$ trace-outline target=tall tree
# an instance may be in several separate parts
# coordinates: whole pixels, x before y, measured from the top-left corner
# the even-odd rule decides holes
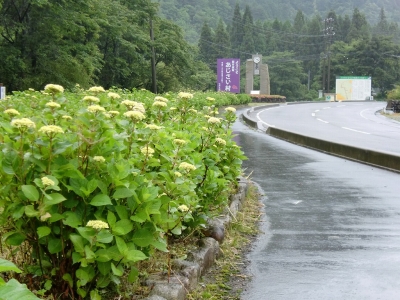
[[[250,56],[248,55],[254,54],[255,50],[254,31],[254,27],[253,18],[250,9],[251,8],[247,5],[245,9],[245,11],[243,15],[243,40],[241,46],[241,59],[244,60]]]
[[[214,41],[214,60],[220,58],[226,58],[230,57],[230,40],[228,32],[226,31],[226,27],[222,20],[223,19],[220,19],[217,27],[215,32]]]
[[[230,34],[230,38],[232,49],[232,55],[235,57],[240,57],[240,47],[242,43],[243,39],[243,22],[241,13],[240,8],[238,3],[236,3],[232,20]]]
[[[370,33],[369,25],[364,14],[361,13],[358,8],[354,8],[350,29],[349,32],[346,37],[346,40],[349,42],[353,40],[362,39],[369,39]]]
[[[200,38],[198,43],[199,53],[199,59],[209,65],[210,67],[215,64],[213,57],[213,44],[214,38],[211,29],[206,21],[202,26]]]

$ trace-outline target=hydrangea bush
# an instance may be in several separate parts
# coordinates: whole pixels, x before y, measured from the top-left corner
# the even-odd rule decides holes
[[[2,243],[10,246],[12,256],[22,252],[25,256],[23,271],[29,275],[31,287],[43,295],[52,295],[56,298],[84,298],[101,299],[99,291],[112,283],[118,285],[123,274],[133,283],[138,277],[137,262],[148,258],[156,251],[168,251],[168,239],[196,229],[205,224],[207,218],[226,204],[240,174],[243,153],[232,139],[231,125],[236,117],[234,108],[228,106],[220,117],[217,106],[227,104],[226,97],[238,99],[233,95],[216,94],[212,95],[185,93],[156,96],[147,91],[105,90],[101,87],[93,87],[86,91],[77,86],[75,92],[67,92],[59,85],[49,84],[41,92],[32,90],[16,93],[0,103],[0,161],[0,222],[2,229]]]

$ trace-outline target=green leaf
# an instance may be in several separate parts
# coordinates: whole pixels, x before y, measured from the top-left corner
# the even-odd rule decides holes
[[[30,218],[34,217],[38,217],[40,214],[40,212],[35,210],[34,206],[32,205],[28,205],[26,206],[25,207],[25,212],[26,216],[30,217]]]
[[[146,247],[153,243],[154,242],[154,238],[152,233],[149,230],[145,229],[138,229],[134,234],[132,238],[132,241],[137,245],[141,247]]]
[[[111,262],[109,261],[105,262],[97,262],[97,267],[99,271],[102,275],[108,275],[111,270]]]
[[[6,238],[6,243],[9,245],[14,246],[18,246],[26,239],[26,235],[22,233],[16,232],[10,235]]]
[[[84,253],[84,241],[83,237],[77,234],[72,234],[71,233],[70,238],[74,246],[75,250],[76,251],[80,253]]]
[[[134,283],[138,278],[139,276],[139,270],[137,268],[133,267],[132,267],[130,272],[128,276],[128,280],[130,283]]]
[[[125,187],[121,188],[117,188],[112,197],[115,199],[127,198],[133,196],[134,193],[129,189]]]
[[[132,221],[124,219],[126,220],[121,220],[115,223],[115,225],[112,229],[113,234],[116,235],[123,235],[127,234],[133,230],[133,226]]]
[[[93,198],[90,203],[93,206],[97,206],[112,205],[112,204],[111,200],[109,196],[104,194],[99,194],[94,197]]]
[[[62,243],[61,239],[57,239],[53,238],[54,239],[50,239],[48,243],[48,249],[51,254],[53,254],[61,252],[62,248]]]
[[[115,236],[116,244],[119,251],[119,252],[125,256],[125,255],[128,250],[128,248],[124,240],[121,238],[117,236]]]
[[[142,251],[136,250],[130,250],[126,253],[125,258],[128,260],[132,262],[134,262],[147,259],[147,257]]]
[[[90,300],[101,300],[101,297],[97,290],[91,290],[90,293]]]
[[[71,211],[67,211],[63,214],[65,217],[64,221],[63,219],[63,224],[66,225],[67,225],[73,228],[78,228],[81,224],[82,226],[82,221],[81,219],[76,212]]]
[[[113,228],[115,225],[116,221],[116,217],[114,213],[110,211],[108,211],[107,218],[108,223],[111,228]]]
[[[114,263],[111,263],[111,268],[114,275],[119,276],[119,277],[123,275],[123,269],[121,265],[118,265],[118,267],[115,266]]]
[[[37,231],[39,238],[44,237],[50,234],[51,232],[51,228],[50,228],[46,226],[41,226],[43,227],[39,227],[38,226]]]
[[[25,196],[31,201],[35,201],[35,202],[39,200],[39,193],[35,186],[31,185],[23,185],[21,188],[22,191]]]
[[[44,203],[46,207],[61,203],[62,202],[66,200],[66,199],[62,194],[58,193],[54,193],[50,194],[46,194],[44,199]]]
[[[4,285],[0,286],[0,299],[5,300],[40,300],[40,298],[36,297],[26,286],[25,284],[20,284],[17,280],[13,279],[11,279]]]
[[[22,271],[13,263],[7,260],[0,258],[0,272],[2,272],[13,271],[17,273],[21,273]]]
[[[150,244],[154,247],[159,250],[164,252],[168,252],[167,245],[165,241],[163,240],[159,241],[154,241]]]
[[[86,258],[89,262],[90,261],[96,258],[96,256],[94,252],[92,251],[88,245],[85,246],[85,252]]]
[[[111,243],[113,240],[114,236],[107,230],[101,230],[97,235],[96,237],[96,241],[102,243],[106,243],[104,244]]]
[[[65,281],[67,281],[70,287],[73,287],[73,281],[72,277],[69,273],[65,273],[62,278]]]
[[[90,242],[92,242],[93,238],[96,234],[96,230],[90,227],[78,227],[77,230],[83,238],[84,238]]]
[[[126,207],[127,206],[117,205],[119,206],[115,206],[115,209],[118,215],[121,220],[124,219],[129,219],[128,212],[128,211]]]
[[[96,282],[96,286],[99,288],[106,288],[109,284],[111,280],[110,281],[110,277],[108,274],[106,275],[99,276],[98,280]]]

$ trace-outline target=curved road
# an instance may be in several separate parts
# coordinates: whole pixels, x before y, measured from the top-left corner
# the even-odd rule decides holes
[[[257,182],[265,192],[263,200],[265,217],[261,226],[263,231],[248,256],[252,280],[240,299],[248,300],[396,300],[400,298],[400,174],[347,160],[295,145],[275,138],[247,127],[238,121],[234,126],[237,141],[249,159],[245,161],[243,166],[253,181]],[[297,105],[296,109],[307,110],[306,106]],[[317,117],[327,118],[331,115],[321,114]],[[288,126],[294,120],[289,120],[282,125]]]
[[[291,105],[286,105],[262,109],[251,113],[252,117],[256,119],[266,127],[270,126],[308,136],[316,138],[361,148],[384,152],[396,155],[400,155],[400,123],[390,120],[376,112],[386,107],[386,103],[380,102],[322,102],[314,103]]]

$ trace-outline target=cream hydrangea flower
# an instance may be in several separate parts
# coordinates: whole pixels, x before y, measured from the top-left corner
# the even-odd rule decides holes
[[[101,92],[105,92],[104,88],[100,86],[94,86],[90,88],[89,89],[88,91],[97,93]]]
[[[94,155],[93,160],[97,162],[104,163],[106,161],[104,157],[102,156],[95,156]]]
[[[167,106],[167,103],[160,101],[155,101],[152,105],[152,106],[157,107],[158,107],[162,108]]]
[[[19,119],[13,119],[11,122],[11,126],[18,128],[23,128],[21,129],[28,128],[36,128],[36,124],[34,122],[27,118],[23,118]]]
[[[236,111],[236,109],[232,107],[226,107],[225,110],[226,112],[230,112],[235,113]]]
[[[51,186],[55,185],[55,182],[47,177],[45,176],[46,177],[42,177],[41,180],[42,184],[45,186]]]
[[[52,84],[47,84],[44,88],[45,91],[48,92],[55,94],[56,93],[62,93],[64,92],[64,88],[60,85]]]
[[[61,127],[54,125],[45,125],[47,126],[42,126],[39,130],[39,132],[46,134],[51,134],[64,133],[63,129]]]
[[[188,172],[195,170],[196,170],[196,167],[195,166],[191,164],[186,162],[181,162],[183,163],[180,163],[179,167],[177,168],[182,169]]]
[[[172,107],[171,106],[170,111],[174,111],[178,108],[175,107]]]
[[[110,114],[114,116],[116,116],[120,114],[118,111],[109,111]]]
[[[155,150],[148,146],[144,146],[146,147],[143,147],[140,149],[141,153],[145,155],[150,157],[154,154]]]
[[[208,97],[205,99],[212,102],[215,101],[215,98],[209,97]]]
[[[124,116],[133,120],[139,121],[144,119],[145,117],[146,116],[142,113],[138,111],[128,111],[123,114]]]
[[[106,222],[99,220],[91,220],[89,221],[88,221],[86,225],[87,227],[91,227],[95,229],[105,229],[109,228],[109,226]]]
[[[107,95],[108,97],[114,99],[118,99],[122,97],[118,94],[114,92],[109,92]]]
[[[148,124],[144,127],[151,129],[152,130],[159,130],[163,128],[159,126],[154,124]]]
[[[143,103],[137,102],[136,102],[135,106],[131,109],[137,111],[138,111],[144,114],[145,113],[145,109]]]
[[[45,214],[40,217],[40,220],[43,222],[52,217],[50,213],[48,212],[45,213]]]
[[[166,104],[169,100],[165,98],[160,96],[156,96],[154,99],[154,101],[157,101],[166,102]]]
[[[100,101],[101,100],[97,97],[93,96],[86,96],[83,98],[83,102],[84,101],[95,103],[99,103]]]
[[[88,107],[87,106],[87,110],[92,113],[103,112],[105,112],[105,108],[101,106],[97,105],[92,105]]]
[[[13,108],[9,109],[8,109],[3,112],[7,114],[9,115],[12,116],[20,115],[20,113],[15,109],[11,109]]]
[[[188,111],[189,112],[196,113],[199,112],[195,109],[190,108]]]
[[[183,99],[188,100],[193,98],[193,94],[192,94],[185,92],[180,92],[178,95],[179,98]]]
[[[62,118],[65,120],[72,120],[72,117],[67,115],[63,115]]]
[[[61,105],[53,101],[50,101],[45,104],[46,107],[55,108],[60,108],[61,106]]]
[[[135,106],[137,102],[130,100],[124,100],[120,103],[122,104],[129,108],[130,109],[131,109]]]
[[[182,174],[180,172],[176,171],[175,170],[174,175],[177,177],[182,177]]]
[[[215,142],[220,145],[226,146],[224,145],[226,145],[226,141],[224,139],[220,138],[216,138]]]
[[[208,123],[211,124],[220,124],[220,119],[215,117],[211,117],[208,119]]]
[[[187,142],[185,140],[179,139],[175,139],[173,140],[174,144],[175,144],[179,146],[182,146],[186,144]]]
[[[189,211],[189,209],[186,205],[182,204],[183,205],[178,206],[178,210],[182,211],[180,212],[185,212]]]

